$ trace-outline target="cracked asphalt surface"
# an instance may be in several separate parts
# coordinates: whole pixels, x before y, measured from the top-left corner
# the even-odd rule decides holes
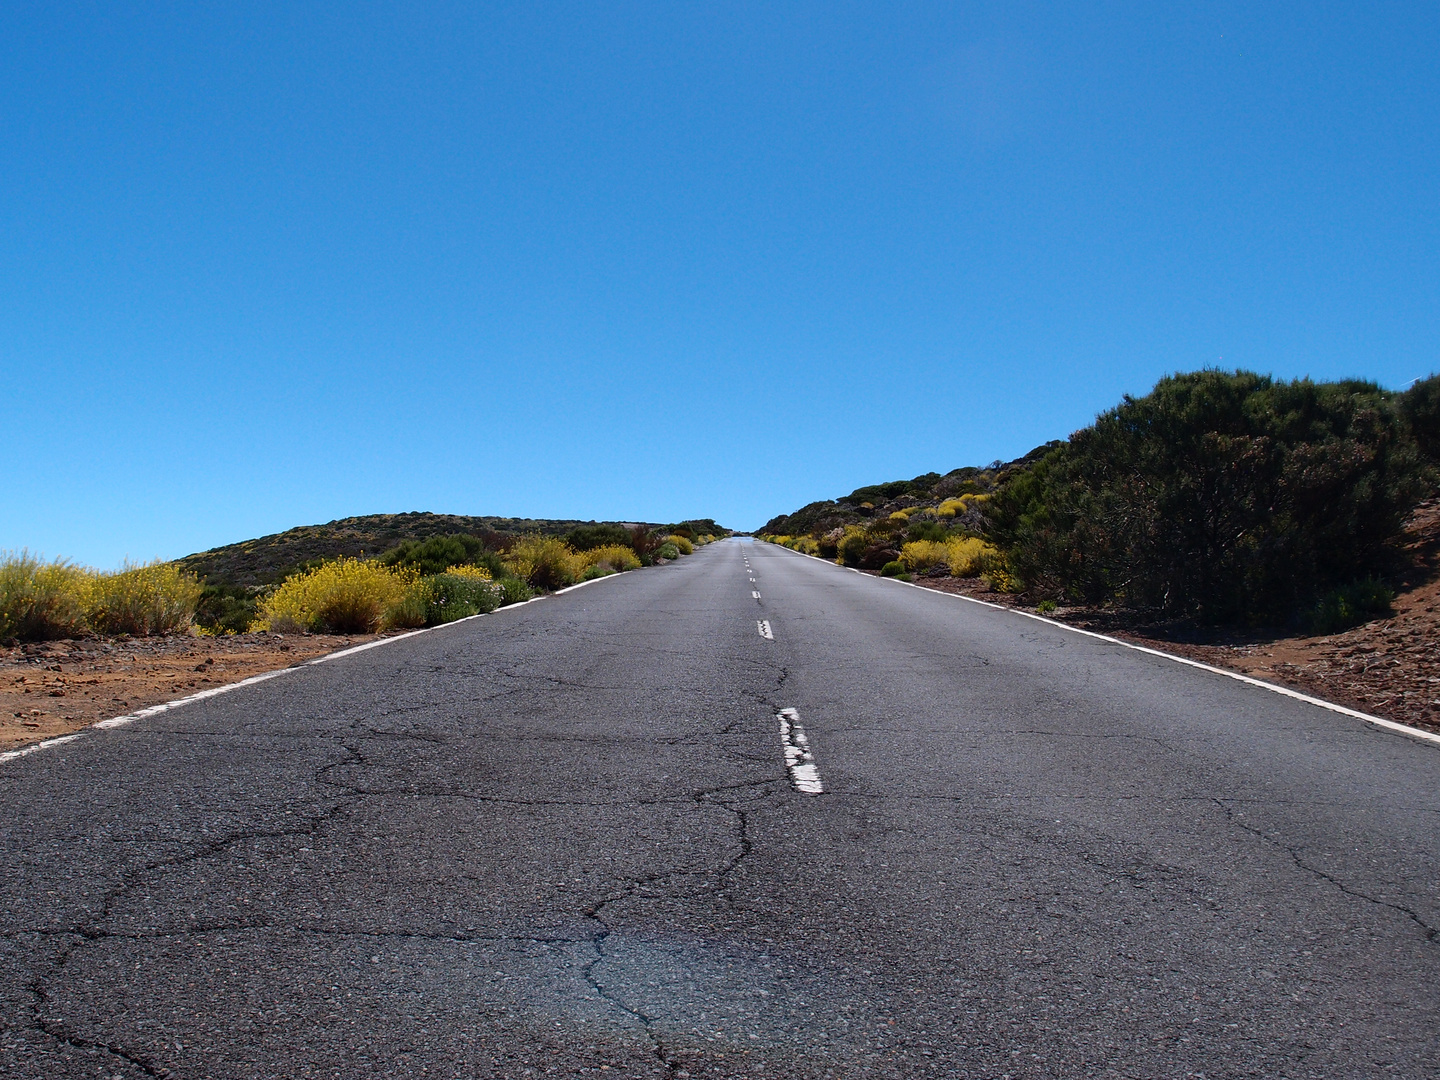
[[[1008,613],[838,569],[781,549],[733,539],[682,560],[329,662],[1,765],[0,1074],[6,1077],[493,1077],[610,1074],[641,1077],[1270,1077],[1437,1076],[1437,826],[1440,750],[1299,702]],[[825,788],[819,796],[794,791],[785,770],[775,712],[798,708]]]

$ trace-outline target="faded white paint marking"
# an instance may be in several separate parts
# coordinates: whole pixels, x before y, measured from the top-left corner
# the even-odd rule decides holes
[[[819,794],[823,792],[821,780],[806,735],[800,722],[797,709],[784,707],[777,714],[786,767],[796,790],[808,794]]]
[[[57,746],[78,739],[80,732],[68,735],[62,736],[43,741],[17,750],[0,753],[0,762],[6,762],[47,748]]]
[[[151,716],[198,701],[204,700],[242,688],[275,678],[293,669],[289,668],[282,668],[260,674],[229,684],[200,691],[192,695],[140,709],[133,713],[102,720],[93,725],[96,728],[105,729],[123,726],[144,718]]]
[[[759,620],[757,623],[757,628],[760,635],[768,640],[774,640],[774,636],[770,624],[768,620]]]
[[[752,590],[752,597],[756,599],[761,599],[761,595],[760,592]]]

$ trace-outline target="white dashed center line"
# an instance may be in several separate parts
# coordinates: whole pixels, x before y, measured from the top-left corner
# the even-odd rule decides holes
[[[757,623],[757,628],[760,635],[768,640],[774,640],[774,636],[768,620],[759,620]]]
[[[777,714],[786,766],[795,789],[805,794],[821,794],[823,790],[817,768],[796,709],[784,707]]]
[[[761,594],[757,591],[752,591],[752,597],[756,599],[761,599]]]

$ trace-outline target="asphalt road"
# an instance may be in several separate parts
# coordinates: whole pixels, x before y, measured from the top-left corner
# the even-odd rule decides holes
[[[778,549],[735,539],[681,560],[318,665],[0,765],[0,1075],[7,1077],[701,1077],[1440,1077],[1437,866],[1440,748],[1228,679],[961,600],[851,573]]]

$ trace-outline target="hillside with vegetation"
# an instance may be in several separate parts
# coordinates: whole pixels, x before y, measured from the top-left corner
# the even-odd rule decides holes
[[[1248,372],[1208,370],[1163,378],[1147,396],[1126,399],[1069,438],[1047,444],[1016,461],[863,487],[839,499],[816,502],[766,523],[761,536],[805,552],[890,575],[971,578],[1048,610],[1064,605],[1127,612],[1141,620],[1187,620],[1206,625],[1293,625],[1321,631],[1350,625],[1388,609],[1396,586],[1415,570],[1404,539],[1405,524],[1424,499],[1436,493],[1440,466],[1440,375],[1396,393],[1367,382],[1282,381]]]
[[[511,538],[527,535],[561,536],[596,522],[576,520],[529,519],[411,512],[396,514],[376,514],[339,519],[323,524],[303,526],[189,555],[177,561],[180,568],[211,583],[251,587],[275,584],[296,569],[329,559],[375,557],[405,542],[421,541],[448,534],[478,537],[493,549],[504,547]]]
[[[661,526],[642,523],[543,520],[411,513],[350,518],[237,543],[176,560],[101,572],[60,560],[45,561],[23,552],[0,555],[0,645],[89,636],[144,637],[196,631],[210,635],[272,630],[345,635],[438,625],[596,577],[679,558],[729,532],[708,518]]]

